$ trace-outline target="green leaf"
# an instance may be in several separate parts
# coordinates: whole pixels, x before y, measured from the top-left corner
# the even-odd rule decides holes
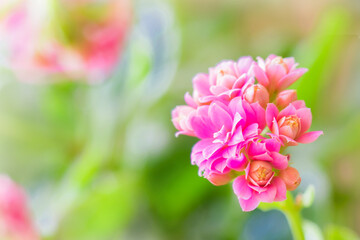
[[[325,231],[326,240],[358,240],[360,239],[356,234],[355,232],[348,228],[341,226],[335,225],[331,225],[327,227]]]

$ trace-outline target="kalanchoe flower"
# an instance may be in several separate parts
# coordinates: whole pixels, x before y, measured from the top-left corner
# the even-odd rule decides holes
[[[201,73],[196,75],[193,80],[193,86],[194,88],[193,95],[187,94],[186,93],[185,100],[189,105],[194,107],[208,104],[215,100],[228,102],[235,97],[239,96],[246,88],[249,84],[254,83],[254,79],[248,74],[250,67],[253,63],[253,59],[250,57],[242,57],[237,62],[231,61],[224,61],[220,63],[213,68],[210,68],[208,74]]]
[[[302,76],[308,70],[304,68],[296,68],[298,64],[295,61],[293,57],[287,58],[283,58],[275,55],[271,55],[265,60],[259,57],[257,59],[257,63],[254,63],[252,67],[252,72],[259,83],[268,89],[270,95],[275,92],[279,92],[287,88]]]
[[[274,104],[268,104],[266,111],[266,119],[267,125],[272,132],[271,137],[279,137],[283,143],[287,146],[294,146],[300,143],[310,143],[316,140],[324,132],[320,131],[307,132],[311,125],[312,121],[312,117],[311,110],[305,107],[304,101],[295,101],[287,106],[287,107],[280,112]]]
[[[11,179],[4,175],[0,175],[0,239],[17,240],[38,240],[39,238],[35,230],[31,221],[30,216],[26,204],[26,199],[25,194],[21,188],[14,183]]]
[[[265,61],[259,58],[257,64],[249,57],[241,57],[238,62],[225,61],[210,69],[208,74],[197,74],[193,80],[194,90],[192,96],[188,93],[184,95],[187,106],[177,106],[172,113],[172,120],[175,127],[179,130],[176,135],[182,134],[196,137],[200,139],[193,147],[191,155],[191,162],[199,167],[199,175],[204,177],[217,186],[226,184],[233,180],[233,189],[244,212],[253,210],[262,202],[282,201],[286,199],[286,190],[292,191],[297,188],[301,181],[300,175],[296,169],[289,166],[289,155],[282,154],[282,150],[288,146],[294,146],[300,143],[308,143],[314,141],[322,132],[307,132],[310,127],[312,118],[310,109],[306,108],[304,102],[297,100],[296,90],[284,90],[306,72],[306,69],[296,69],[297,65],[292,57],[283,59],[271,54]],[[255,82],[254,75],[259,82]]]
[[[258,206],[260,202],[265,202],[282,201],[286,199],[286,186],[282,179],[276,176],[275,175],[272,164],[266,161],[252,161],[247,167],[245,172],[246,174],[238,177],[234,180],[233,187],[234,192],[237,196],[241,207],[244,211],[252,211]]]

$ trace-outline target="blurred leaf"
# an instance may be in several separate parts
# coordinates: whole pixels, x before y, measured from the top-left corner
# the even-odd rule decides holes
[[[104,179],[102,179],[91,189],[80,198],[68,214],[63,220],[58,235],[59,239],[78,240],[82,239],[87,240],[110,239],[111,236],[115,238],[114,234],[121,234],[122,229],[125,227],[132,215],[133,210],[135,193],[134,189],[136,189],[134,182],[131,176],[124,176],[118,177],[112,176],[108,176]]]
[[[303,207],[309,207],[313,204],[315,196],[315,189],[313,185],[309,185],[302,196],[302,203]]]
[[[340,226],[335,225],[331,225],[327,227],[325,231],[326,240],[359,240],[360,238],[356,235],[357,234],[348,228]]]
[[[315,31],[315,35],[297,51],[298,59],[302,66],[306,66],[310,69],[298,83],[298,93],[299,99],[305,99],[308,107],[313,108],[317,105],[318,96],[322,93],[321,91],[325,85],[330,84],[332,79],[331,76],[333,67],[337,63],[338,59],[339,53],[344,46],[343,41],[343,35],[349,27],[350,20],[348,11],[341,8],[335,8],[337,9],[332,9],[326,13]]]

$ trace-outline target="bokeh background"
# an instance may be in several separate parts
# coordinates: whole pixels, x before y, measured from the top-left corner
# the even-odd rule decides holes
[[[242,212],[230,186],[215,187],[205,179],[198,177],[197,167],[190,164],[190,151],[196,139],[184,136],[175,138],[176,129],[172,126],[170,112],[177,105],[184,104],[183,95],[192,88],[192,77],[199,72],[204,72],[224,59],[236,59],[245,55],[266,57],[272,53],[285,57],[294,56],[301,66],[310,69],[295,85],[300,99],[304,99],[313,112],[313,130],[323,130],[324,134],[315,143],[291,149],[293,165],[299,170],[303,182],[293,195],[303,192],[311,184],[315,189],[315,199],[313,205],[303,211],[307,239],[358,239],[360,232],[360,84],[360,0],[309,0],[295,1],[273,0],[240,1],[222,0],[132,0],[131,24],[115,68],[111,75],[99,83],[65,80],[33,82],[31,73],[25,82],[18,78],[17,70],[8,67],[6,54],[0,55],[0,170],[26,189],[29,207],[34,222],[43,239],[105,239],[292,239],[288,224],[281,212],[256,210],[249,213]],[[7,51],[6,46],[1,46],[2,53]]]

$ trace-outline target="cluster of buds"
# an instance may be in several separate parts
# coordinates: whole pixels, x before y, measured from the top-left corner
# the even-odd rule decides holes
[[[178,130],[177,135],[182,134],[196,137],[200,139],[193,147],[190,160],[199,167],[199,175],[205,177],[214,185],[221,185],[226,184],[233,180],[233,189],[244,212],[253,210],[262,202],[282,201],[286,199],[286,191],[296,190],[301,181],[298,171],[289,165],[290,156],[282,153],[288,146],[295,146],[299,143],[310,143],[316,140],[323,132],[319,131],[308,132],[312,121],[311,110],[305,106],[305,102],[297,99],[296,90],[285,90],[303,75],[308,69],[298,68],[294,58],[283,58],[271,54],[266,60],[259,58],[255,61],[250,57],[241,57],[237,62],[231,61],[225,61],[210,69],[208,74],[202,73],[195,76],[193,80],[193,94],[185,93],[185,100],[188,105],[177,106],[172,112],[172,120],[174,125]]]
[[[99,82],[108,77],[118,61],[123,44],[130,25],[131,15],[130,0],[107,0],[103,1],[91,0],[62,0],[56,1],[20,0],[9,6],[1,20],[0,32],[3,37],[1,40],[7,48],[8,57],[10,66],[21,80],[29,82],[60,79],[83,80],[90,82]]]

